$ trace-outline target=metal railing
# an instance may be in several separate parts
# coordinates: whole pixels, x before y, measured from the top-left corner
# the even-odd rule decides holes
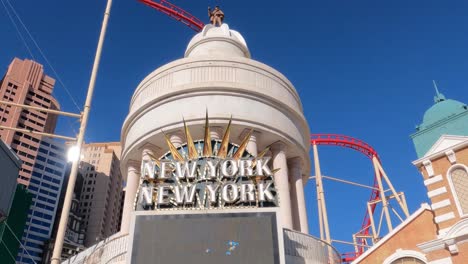
[[[83,251],[76,255],[71,257],[67,260],[62,262],[62,264],[93,264],[97,263],[102,264],[109,264],[124,261],[127,250],[127,245],[128,235],[124,235],[116,234]]]

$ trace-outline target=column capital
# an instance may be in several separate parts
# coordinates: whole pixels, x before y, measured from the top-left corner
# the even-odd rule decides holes
[[[273,153],[277,153],[281,151],[286,151],[286,147],[287,147],[285,143],[281,141],[277,141],[270,145],[270,148]]]
[[[210,135],[212,139],[215,139],[220,140],[222,138],[224,130],[224,128],[220,126],[210,126]]]
[[[168,133],[167,134],[172,144],[174,144],[175,147],[179,147],[180,146],[184,143],[185,137],[185,135],[183,131],[181,130],[175,130]]]
[[[250,140],[254,142],[256,142],[257,138],[257,137],[262,133],[256,130],[254,130],[252,134],[251,133],[251,137]],[[251,129],[247,128],[246,128],[240,133],[239,138],[241,140],[243,140],[246,135]]]
[[[130,171],[130,170],[134,170],[138,171],[140,170],[141,162],[136,160],[128,160],[126,164],[127,169]]]
[[[160,150],[161,150],[161,148],[151,143],[147,142],[145,143],[137,149],[144,151],[142,152],[144,152],[148,150],[152,151],[154,153]]]
[[[288,166],[302,166],[302,159],[299,157],[294,157],[287,159]]]
[[[183,130],[175,130],[168,132],[167,135],[169,138],[174,137],[180,137],[182,139],[186,138],[185,137],[185,132],[184,134]]]

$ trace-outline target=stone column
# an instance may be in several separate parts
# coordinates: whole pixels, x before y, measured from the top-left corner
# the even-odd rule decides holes
[[[210,126],[210,135],[212,140],[222,140],[223,133],[224,131],[222,127],[220,126]]]
[[[300,157],[298,157],[288,159],[288,165],[290,178],[291,190],[291,200],[293,216],[294,229],[303,233],[309,233],[306,207],[304,193],[304,187],[302,177],[302,163]]]
[[[260,132],[254,131],[252,133],[249,141],[246,148],[247,151],[254,156],[257,156],[258,154],[257,141],[258,137],[260,134]],[[240,140],[243,140],[246,135],[250,130],[251,129],[244,129],[240,136],[239,137]]]
[[[277,142],[272,145],[271,149],[273,156],[273,169],[279,169],[274,176],[275,185],[278,193],[279,204],[280,210],[280,217],[282,224],[283,228],[293,229],[290,192],[289,188],[288,171],[286,155],[286,145],[281,142]]]
[[[177,148],[181,146],[184,142],[184,137],[183,132],[179,131],[175,131],[169,134],[169,139],[173,145]]]
[[[123,234],[128,234],[130,228],[131,214],[134,210],[135,207],[136,195],[139,183],[140,173],[139,169],[141,165],[138,161],[131,160],[127,162],[127,176],[125,198],[123,208],[121,228],[120,231]]]

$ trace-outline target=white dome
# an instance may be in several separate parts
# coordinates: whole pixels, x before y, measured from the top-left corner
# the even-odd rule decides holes
[[[193,37],[188,46],[185,57],[162,66],[151,73],[139,84],[131,100],[129,112],[122,129],[122,167],[130,160],[141,160],[142,148],[148,143],[159,148],[154,155],[159,156],[167,151],[164,134],[183,131],[184,127],[183,118],[190,129],[194,139],[202,139],[207,110],[211,126],[224,128],[232,117],[232,135],[241,135],[245,129],[253,129],[261,134],[256,143],[259,149],[264,149],[275,142],[280,141],[286,144],[288,157],[301,157],[304,163],[305,181],[308,177],[310,169],[309,148],[310,148],[309,127],[304,116],[300,98],[292,83],[281,73],[269,66],[251,59],[245,40],[238,32],[229,29],[224,23],[221,27],[206,25],[202,32]],[[233,136],[231,143],[240,144],[240,136]]]
[[[244,39],[240,33],[234,30],[230,30],[228,24],[222,24],[219,28],[209,24],[204,27],[202,31],[193,37],[188,45],[185,53],[185,57],[241,57],[250,58],[250,53]]]

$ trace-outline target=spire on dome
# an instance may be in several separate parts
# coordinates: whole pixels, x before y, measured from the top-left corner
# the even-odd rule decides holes
[[[434,102],[436,103],[446,100],[445,96],[441,93],[439,92],[438,87],[435,81],[436,80],[433,80],[433,84],[436,92],[436,96],[434,98]]]

